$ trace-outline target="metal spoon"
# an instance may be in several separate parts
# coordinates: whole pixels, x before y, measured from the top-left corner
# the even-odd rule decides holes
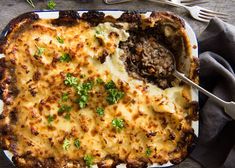
[[[213,94],[209,92],[192,81],[185,76],[186,75],[182,73],[178,71],[177,71],[175,62],[175,58],[173,57],[174,62],[174,66],[173,75],[177,78],[183,81],[193,87],[197,89],[204,94],[208,96],[212,100],[224,108],[225,112],[226,113],[233,119],[235,119],[235,102],[232,101],[228,102],[221,99]]]
[[[157,61],[160,63],[153,63],[149,58],[148,61],[150,61],[149,64],[145,62],[145,64],[143,64],[148,66],[146,67],[145,65],[145,69],[150,69],[155,66],[154,70],[144,72],[148,74],[148,76],[155,76],[156,78],[163,77],[168,77],[171,75],[172,75],[188,84],[193,87],[197,89],[209,97],[215,102],[224,108],[225,112],[232,118],[235,119],[235,102],[227,102],[221,99],[213,94],[209,92],[192,81],[185,76],[186,75],[182,73],[177,70],[176,64],[176,60],[172,52],[168,51],[170,50],[164,47],[164,46],[159,44],[158,47],[160,49],[155,48],[152,50],[158,50],[158,52],[148,53],[151,54],[151,59],[154,60],[158,59],[164,55],[165,57],[165,63],[167,64],[163,64],[162,61]],[[160,70],[161,68],[161,72]]]

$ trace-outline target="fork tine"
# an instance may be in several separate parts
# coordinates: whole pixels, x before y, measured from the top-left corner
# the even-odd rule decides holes
[[[218,12],[206,9],[200,9],[201,12],[214,14],[224,16],[230,16],[228,14],[220,12]]]
[[[215,17],[216,16],[209,16],[199,15],[198,17],[203,19],[207,19],[208,21]],[[220,18],[222,21],[227,22],[229,20],[222,18]]]
[[[188,2],[184,2],[182,1],[181,3],[187,6],[197,5],[201,4],[208,3],[208,1],[200,1]]]
[[[202,0],[182,0],[179,2],[184,3],[195,3],[193,2],[197,3],[196,2],[204,1]],[[206,2],[210,2],[208,0],[204,0]]]
[[[210,20],[205,18],[201,18],[200,16],[196,19],[203,22],[209,22]]]
[[[222,16],[214,14],[207,13],[201,12],[199,12],[199,14],[210,17],[217,17],[223,19],[228,19],[228,17],[227,16],[223,16],[222,14]]]
[[[210,21],[213,17],[202,16],[198,16],[199,18]]]

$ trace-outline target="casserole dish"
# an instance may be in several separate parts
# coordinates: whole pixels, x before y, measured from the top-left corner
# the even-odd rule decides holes
[[[1,70],[2,74],[1,85],[4,105],[0,123],[2,147],[14,153],[13,162],[20,167],[89,167],[94,163],[101,167],[114,167],[123,163],[130,167],[154,167],[168,166],[178,163],[184,159],[192,146],[193,140],[198,134],[197,107],[198,95],[196,91],[174,79],[165,82],[154,81],[133,75],[129,67],[127,54],[125,50],[131,42],[129,37],[135,37],[140,44],[138,36],[149,37],[156,33],[160,41],[170,48],[177,57],[178,62],[177,67],[197,83],[198,78],[197,71],[197,43],[195,35],[190,27],[186,22],[170,13],[162,12],[152,12],[142,13],[115,11],[54,11],[52,12],[33,12],[22,15],[12,21],[4,31],[1,40],[0,52],[2,57]],[[97,101],[97,97],[106,97]],[[85,67],[91,64],[91,69]],[[97,92],[92,89],[102,89]],[[89,57],[83,56],[89,53]],[[74,94],[78,99],[74,100]],[[77,64],[74,67],[73,61]],[[88,98],[92,103],[87,102]],[[139,48],[134,45],[134,49]]]

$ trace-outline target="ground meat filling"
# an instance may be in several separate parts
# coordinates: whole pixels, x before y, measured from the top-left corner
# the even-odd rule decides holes
[[[125,54],[124,58],[125,60],[126,68],[130,75],[136,78],[153,82],[159,86],[159,87],[164,89],[170,87],[171,87],[171,85],[172,73],[174,69],[174,61],[172,53],[165,47],[156,40],[156,38],[152,37],[139,37],[134,35],[129,38],[127,42],[122,43],[120,47],[124,50]]]

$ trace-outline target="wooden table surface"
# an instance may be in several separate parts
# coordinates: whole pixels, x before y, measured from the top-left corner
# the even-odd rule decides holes
[[[69,10],[90,9],[94,9],[98,10],[105,9],[116,9],[129,10],[152,11],[170,11],[184,18],[191,25],[195,32],[198,37],[203,30],[204,30],[208,23],[203,23],[192,19],[190,15],[183,9],[178,8],[152,2],[145,0],[135,0],[132,2],[125,3],[117,5],[108,5],[104,4],[102,0],[89,0],[89,2],[83,2],[86,0],[54,0],[57,4],[56,9],[61,10]],[[20,14],[30,11],[35,10],[41,10],[46,9],[46,4],[47,0],[34,0],[36,8],[34,9],[26,3],[26,0],[8,0],[6,1],[0,0],[0,33],[9,21]],[[235,25],[235,0],[210,0],[210,3],[200,5],[209,9],[227,13],[230,14],[230,18],[228,22]],[[179,165],[173,167],[188,168],[200,168],[200,165],[189,158],[183,162]],[[0,168],[9,168],[13,167],[5,157],[2,151],[0,151]]]

